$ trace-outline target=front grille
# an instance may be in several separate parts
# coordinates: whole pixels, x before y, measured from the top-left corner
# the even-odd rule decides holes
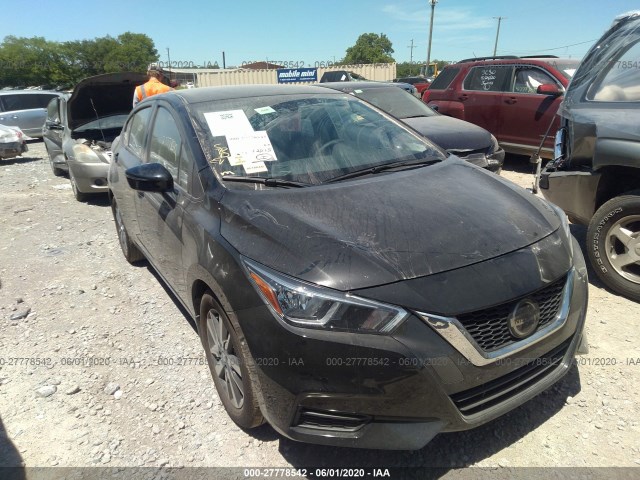
[[[459,315],[455,318],[460,322],[482,350],[489,352],[502,348],[518,341],[516,337],[512,336],[508,327],[508,319],[518,302],[524,298],[529,298],[539,305],[540,311],[539,329],[554,320],[562,303],[562,294],[567,278],[566,274],[560,279],[533,293],[500,305],[486,309]]]
[[[561,363],[572,341],[572,337],[543,356],[529,361],[522,367],[510,373],[492,381],[474,388],[450,396],[456,406],[463,415],[473,415],[502,402],[542,380],[556,370]]]
[[[347,414],[336,412],[331,412],[306,409],[304,408],[299,411],[293,426],[315,429],[349,432],[357,431],[370,421],[371,417],[364,415]]]

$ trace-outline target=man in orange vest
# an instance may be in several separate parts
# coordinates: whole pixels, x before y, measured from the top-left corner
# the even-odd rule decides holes
[[[147,72],[149,79],[145,84],[136,87],[133,99],[133,108],[141,101],[148,97],[158,94],[164,93],[173,90],[172,88],[166,85],[161,82],[163,75],[161,71],[158,67],[151,65]]]

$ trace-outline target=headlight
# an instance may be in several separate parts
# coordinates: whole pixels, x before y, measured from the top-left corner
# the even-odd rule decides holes
[[[554,160],[557,160],[563,156],[563,149],[565,133],[565,129],[562,128],[557,131],[555,138],[554,153]]]
[[[249,260],[243,259],[249,278],[274,313],[291,325],[302,327],[363,333],[389,333],[409,315],[401,308],[333,291],[278,274]]]
[[[75,161],[82,163],[105,163],[96,152],[86,145],[82,144],[75,144],[72,148],[74,155]]]

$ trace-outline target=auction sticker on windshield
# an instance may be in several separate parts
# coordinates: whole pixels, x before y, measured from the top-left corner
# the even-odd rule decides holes
[[[244,169],[247,174],[251,174],[255,173],[264,172],[268,171],[268,170],[264,162],[260,161],[256,162],[255,162],[244,164],[243,165]]]
[[[243,110],[230,110],[232,111],[209,112],[204,114],[205,119],[214,137],[215,136],[236,135],[248,133],[252,133],[254,131],[246,115]]]
[[[253,163],[255,162],[276,161],[277,159],[275,152],[266,131],[253,131],[249,133],[227,135],[226,138],[230,154],[229,161],[230,165],[234,166]]]

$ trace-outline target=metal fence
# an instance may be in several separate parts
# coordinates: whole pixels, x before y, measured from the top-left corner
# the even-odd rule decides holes
[[[269,70],[251,70],[247,69],[227,70],[219,69],[221,70],[197,70],[192,72],[195,78],[195,84],[199,87],[231,85],[258,84],[278,84],[277,70],[273,69]],[[378,81],[390,81],[396,77],[396,63],[389,64],[373,64],[351,65],[344,65],[325,68],[318,68],[317,77],[319,81],[324,73],[328,71],[346,70],[360,75],[369,80]],[[317,82],[298,82],[308,84]]]

